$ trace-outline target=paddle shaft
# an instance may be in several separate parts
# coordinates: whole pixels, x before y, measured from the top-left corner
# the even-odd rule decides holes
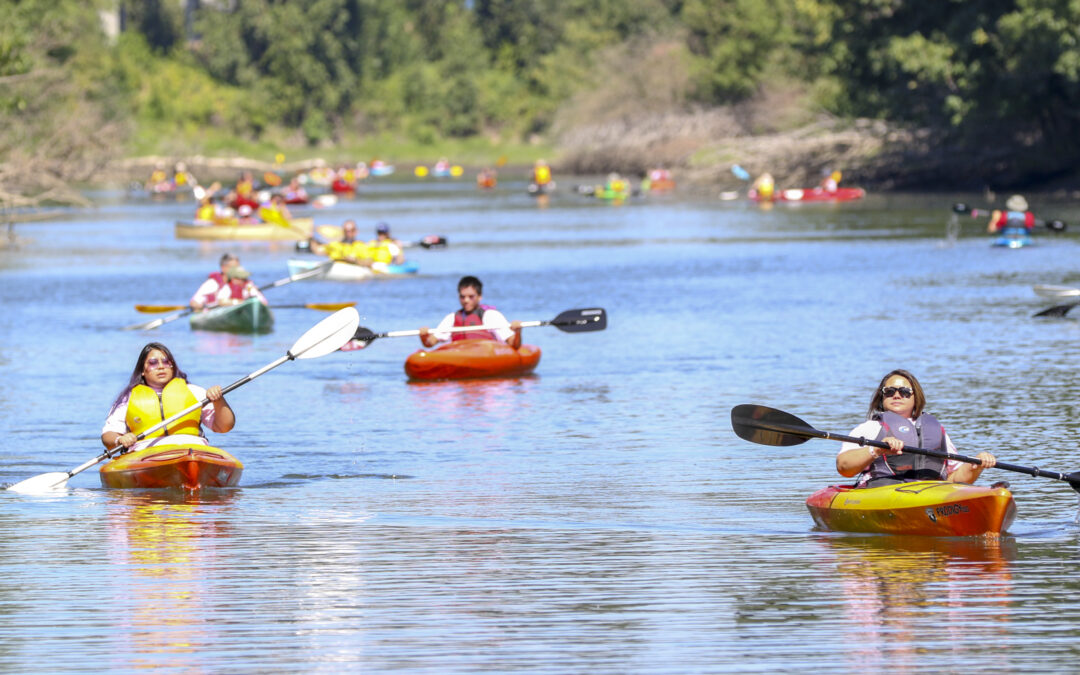
[[[954,213],[970,213],[971,217],[975,218],[980,217],[990,217],[993,212],[992,210],[973,208],[969,208],[962,204],[956,204],[954,207]],[[1066,225],[1063,221],[1058,220],[1046,221],[1035,218],[1033,224],[1055,231],[1061,231],[1065,229]]]
[[[855,443],[861,446],[870,446],[885,449],[892,448],[888,444],[880,441],[826,432],[809,427],[801,427],[772,423],[765,424],[756,422],[753,424],[759,428],[804,436]],[[1028,467],[997,461],[994,468],[1040,477],[1050,478],[1072,483],[1075,479],[1070,479],[1068,475],[1060,472],[1042,470],[1036,467]],[[902,452],[981,465],[982,461],[972,457],[905,445]]]

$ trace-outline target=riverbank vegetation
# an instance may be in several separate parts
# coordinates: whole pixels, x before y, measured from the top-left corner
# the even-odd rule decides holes
[[[1053,0],[922,3],[908,0],[368,0],[234,0],[230,2],[183,2],[179,0],[10,0],[0,6],[0,190],[5,205],[39,197],[57,198],[67,183],[91,179],[112,158],[136,155],[233,154],[270,157],[282,151],[292,158],[427,160],[446,154],[477,165],[508,156],[521,161],[544,155],[568,169],[633,171],[659,161],[707,182],[723,182],[732,163],[807,179],[829,166],[844,168],[847,176],[887,187],[1029,185],[1075,174],[1080,112],[1080,5]]]

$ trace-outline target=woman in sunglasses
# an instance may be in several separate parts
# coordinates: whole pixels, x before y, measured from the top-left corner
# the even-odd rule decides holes
[[[849,435],[865,439],[882,441],[890,446],[888,450],[847,442],[842,444],[836,462],[838,472],[847,477],[857,476],[856,487],[871,487],[920,480],[946,480],[952,482],[974,483],[984,469],[995,465],[997,459],[989,452],[980,452],[977,457],[982,463],[977,465],[901,452],[904,445],[941,451],[956,454],[956,449],[940,423],[924,409],[926,401],[923,391],[916,378],[906,370],[897,369],[890,372],[880,382],[872,397],[866,421],[855,428]]]
[[[234,427],[235,418],[218,385],[207,389],[188,383],[186,374],[180,370],[170,350],[162,343],[150,342],[142,348],[127,386],[118,395],[111,408],[102,431],[101,440],[108,449],[121,445],[130,450],[136,450],[161,443],[181,443],[201,445],[209,445],[202,433],[202,426],[207,427],[218,433],[226,433]],[[209,403],[181,417],[138,443],[135,442],[136,436],[156,424],[205,399],[209,399]],[[182,435],[180,439],[169,437]]]

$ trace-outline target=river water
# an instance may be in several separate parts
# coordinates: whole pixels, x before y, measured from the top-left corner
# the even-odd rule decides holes
[[[968,671],[1073,670],[1080,651],[1077,496],[1066,483],[991,470],[981,481],[1010,480],[1019,510],[1009,535],[995,541],[857,536],[815,531],[803,501],[813,490],[844,480],[835,473],[833,441],[773,449],[740,441],[729,426],[732,406],[756,402],[789,411],[822,430],[846,433],[861,420],[877,379],[895,366],[913,370],[962,453],[994,452],[1005,462],[1077,471],[1080,321],[1030,318],[1049,303],[1034,296],[1032,284],[1080,284],[1078,235],[1038,232],[1034,247],[994,249],[978,221],[966,220],[954,240],[946,237],[949,206],[972,195],[874,195],[857,204],[757,206],[678,194],[611,204],[562,191],[540,205],[516,182],[482,195],[467,183],[370,183],[358,198],[315,213],[318,223],[356,218],[363,233],[385,219],[403,241],[441,233],[451,242],[446,250],[409,249],[422,268],[418,277],[360,284],[304,280],[267,292],[272,303],[357,301],[363,325],[377,332],[430,326],[456,307],[456,280],[471,273],[485,281],[484,300],[515,320],[550,319],[565,309],[600,306],[610,315],[607,331],[572,335],[551,327],[525,330],[544,355],[533,377],[415,384],[401,370],[416,338],[380,339],[366,349],[286,364],[228,395],[238,419],[235,431],[210,438],[246,463],[240,488],[195,495],[101,489],[94,468],[72,478],[67,492],[41,498],[0,491],[0,672],[326,672],[353,671],[618,673],[832,670]],[[282,356],[324,314],[281,308],[273,334],[252,337],[192,331],[182,319],[151,332],[121,330],[148,317],[134,312],[134,303],[182,304],[226,250],[236,251],[258,284],[285,277],[291,244],[176,241],[172,222],[191,216],[191,202],[135,202],[105,191],[90,194],[100,205],[52,222],[16,226],[17,246],[0,252],[0,484],[76,466],[100,453],[100,424],[145,341],[162,340],[198,385],[227,384]],[[1080,208],[1029,197],[1042,216],[1080,225]]]

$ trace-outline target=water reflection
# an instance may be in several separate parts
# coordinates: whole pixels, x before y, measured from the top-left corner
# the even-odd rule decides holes
[[[536,374],[523,377],[441,381],[409,381],[409,392],[417,406],[428,409],[431,413],[449,417],[461,417],[482,413],[490,419],[501,419],[514,416],[524,406],[529,407],[528,399],[519,396],[528,392],[540,379]]]
[[[817,538],[816,543],[826,551],[825,559],[835,566],[843,621],[838,624],[842,643],[850,644],[848,670],[879,669],[886,665],[903,663],[913,666],[926,661],[927,653],[943,651],[957,656],[1010,634],[1010,597],[1013,591],[1013,563],[1017,553],[1015,540],[1010,537],[962,538],[872,536],[833,536]]]
[[[191,665],[193,655],[205,650],[217,641],[216,632],[206,618],[211,613],[214,600],[210,591],[216,570],[221,566],[218,560],[218,546],[228,535],[233,501],[241,494],[239,490],[209,490],[196,493],[168,490],[110,490],[106,502],[108,557],[114,569],[121,572],[110,577],[113,588],[108,596],[115,629],[126,632],[130,653],[124,655],[123,668],[163,667],[183,669]]]

